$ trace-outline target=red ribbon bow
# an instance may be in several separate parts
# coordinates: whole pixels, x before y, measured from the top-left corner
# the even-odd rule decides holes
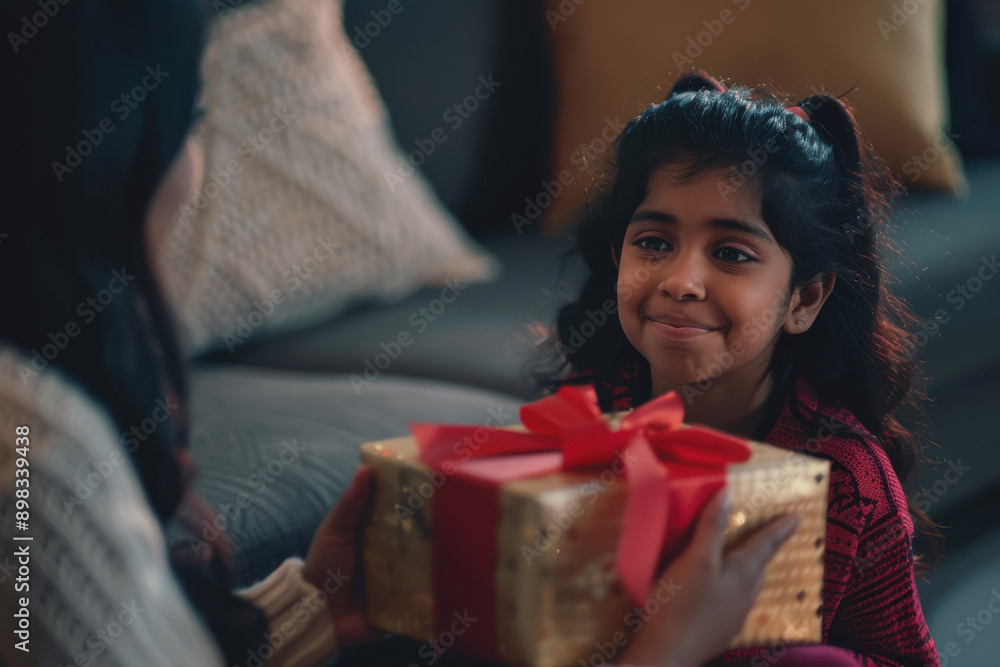
[[[617,555],[616,569],[627,593],[638,604],[644,603],[659,569],[664,545],[683,536],[712,494],[724,485],[726,464],[748,460],[751,451],[745,440],[701,426],[682,426],[683,404],[675,391],[656,398],[623,417],[616,431],[601,414],[593,387],[564,386],[557,394],[523,406],[519,417],[529,433],[497,428],[427,424],[411,424],[411,430],[421,449],[420,461],[438,469],[475,458],[558,451],[561,455],[561,464],[525,467],[517,477],[530,477],[564,470],[611,464],[617,456],[624,461],[629,493],[624,525]],[[668,478],[676,482],[698,479],[697,491],[692,494],[667,483]],[[475,442],[474,435],[485,429],[488,436],[481,446],[458,448],[456,442]]]

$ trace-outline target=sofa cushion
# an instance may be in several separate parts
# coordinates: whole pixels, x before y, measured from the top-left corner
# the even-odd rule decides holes
[[[204,524],[195,539],[210,542],[218,530],[225,530],[236,551],[237,585],[247,585],[263,577],[290,555],[305,555],[316,527],[348,484],[359,462],[359,446],[365,442],[408,434],[408,422],[427,421],[480,424],[517,423],[519,401],[501,394],[435,381],[385,377],[359,396],[346,376],[305,374],[238,367],[209,366],[196,369],[192,379],[191,450],[200,466],[195,489],[217,514],[214,525]]]
[[[199,133],[205,154],[206,176],[203,186],[175,221],[165,253],[168,289],[193,354],[214,347],[232,348],[248,339],[322,320],[360,299],[397,299],[425,285],[441,284],[445,280],[476,281],[493,276],[495,262],[471,242],[392,139],[384,107],[363,64],[342,30],[339,3],[322,0],[274,0],[246,6],[226,14],[212,32],[203,64],[205,117]]]
[[[858,0],[823,2],[717,0],[695,3],[665,3],[654,0],[621,3],[548,0],[546,14],[551,25],[558,93],[555,156],[557,173],[568,186],[548,211],[553,227],[574,221],[595,182],[591,167],[605,156],[620,127],[649,104],[662,101],[673,82],[693,68],[701,68],[733,85],[753,86],[768,82],[786,91],[794,103],[813,93],[813,87],[839,95],[846,94],[877,152],[895,168],[907,185],[956,190],[963,186],[959,162],[948,132],[941,0],[910,2]]]
[[[341,372],[355,375],[355,390],[365,394],[384,374],[429,377],[485,387],[526,398],[536,395],[530,375],[532,364],[538,361],[537,343],[553,324],[559,307],[574,298],[581,284],[578,262],[564,268],[561,256],[573,246],[571,237],[546,237],[526,233],[520,236],[511,234],[483,241],[487,248],[503,262],[504,274],[495,282],[477,284],[453,283],[451,288],[425,289],[393,305],[361,308],[312,327],[267,340],[251,340],[231,354],[223,350],[212,356],[212,360],[317,372]]]

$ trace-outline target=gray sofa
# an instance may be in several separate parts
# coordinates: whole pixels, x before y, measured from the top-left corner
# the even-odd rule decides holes
[[[537,323],[551,324],[559,306],[575,293],[581,274],[578,266],[560,260],[573,243],[571,235],[548,236],[495,223],[477,229],[481,242],[501,260],[505,273],[495,282],[469,286],[415,336],[413,344],[376,369],[376,357],[403,331],[413,332],[412,316],[439,296],[439,290],[425,289],[393,305],[361,306],[330,321],[197,360],[193,381],[192,448],[201,465],[197,489],[219,513],[218,526],[226,529],[237,551],[238,583],[247,584],[267,573],[289,554],[304,554],[316,524],[337,499],[358,463],[358,446],[365,441],[405,434],[409,420],[484,423],[492,410],[515,416],[518,405],[538,395],[527,373],[536,354]],[[1000,501],[1000,458],[991,418],[1000,414],[1000,279],[993,258],[1000,254],[1000,157],[967,163],[970,193],[964,200],[941,194],[916,194],[903,199],[893,220],[904,246],[904,256],[888,260],[901,282],[893,288],[927,321],[915,347],[931,379],[925,389],[934,402],[929,411],[927,457],[938,461],[919,466],[924,492],[911,485],[909,493],[938,520],[949,525],[950,552],[941,566],[920,584],[925,611],[941,650],[954,641],[952,664],[991,665],[1000,649],[1000,631],[976,632],[968,642],[960,624],[986,606],[1000,582],[1000,530],[994,509]],[[497,53],[489,25],[502,11],[500,2],[461,4],[468,29],[443,46],[434,36],[450,28],[414,5],[362,52],[389,105],[400,143],[406,145],[437,121],[432,117],[463,89],[460,84],[415,92],[413,79],[387,60],[401,41],[427,52],[430,65],[459,75],[464,70],[488,71]],[[481,151],[499,120],[486,112],[452,139],[425,168],[446,204],[459,213],[471,211],[468,192],[481,187],[470,174],[481,174]],[[347,2],[345,26],[359,25],[374,3]],[[500,94],[488,104],[510,106]]]

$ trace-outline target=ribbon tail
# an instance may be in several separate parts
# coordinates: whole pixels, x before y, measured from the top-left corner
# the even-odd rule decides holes
[[[634,437],[625,449],[626,479],[628,483],[628,497],[622,534],[617,556],[616,569],[625,590],[635,603],[642,604],[646,601],[659,565],[664,541],[666,535],[669,509],[669,489],[666,483],[667,470],[657,457],[649,443],[642,437]]]
[[[723,469],[729,464],[745,461],[753,454],[745,439],[701,426],[693,425],[666,432],[653,433],[648,436],[652,445],[665,459],[696,466]]]

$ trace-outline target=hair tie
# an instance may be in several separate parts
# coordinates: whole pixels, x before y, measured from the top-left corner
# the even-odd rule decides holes
[[[808,123],[810,119],[809,115],[799,106],[795,106],[787,109],[787,111],[792,113],[798,116]]]

